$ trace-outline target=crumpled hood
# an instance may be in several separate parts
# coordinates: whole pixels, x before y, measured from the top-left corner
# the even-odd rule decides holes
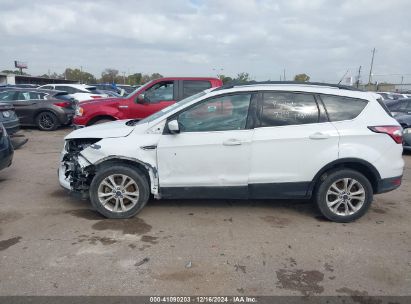
[[[129,135],[137,126],[127,126],[126,122],[130,120],[119,120],[117,121],[109,122],[91,126],[79,129],[72,132],[65,137],[65,139],[86,138],[109,138],[124,137]]]

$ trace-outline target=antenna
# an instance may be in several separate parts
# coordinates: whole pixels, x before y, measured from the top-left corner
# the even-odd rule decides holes
[[[347,74],[348,74],[349,70],[347,70],[338,83],[338,85],[339,85]]]

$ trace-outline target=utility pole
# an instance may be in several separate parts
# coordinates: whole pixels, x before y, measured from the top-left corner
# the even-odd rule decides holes
[[[286,78],[285,69],[284,67],[283,74],[283,80],[286,81]]]
[[[369,76],[368,84],[371,84],[372,71],[373,67],[374,58],[375,52],[375,48],[373,48],[372,52],[372,56],[370,69]]]
[[[127,73],[123,71],[123,84],[125,84],[125,73]]]
[[[359,86],[361,72],[361,67],[360,65],[358,72],[356,84],[357,89]]]
[[[80,66],[80,72],[81,70],[80,77],[80,85],[82,83],[82,79],[83,73],[82,66]]]

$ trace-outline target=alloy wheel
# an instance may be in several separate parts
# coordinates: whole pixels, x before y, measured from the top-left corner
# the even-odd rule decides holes
[[[334,214],[342,216],[347,216],[355,214],[363,205],[365,201],[365,190],[362,184],[356,180],[352,178],[344,178],[338,180],[331,184],[327,191],[326,196],[326,202],[328,207]]]
[[[137,203],[140,195],[139,192],[139,188],[135,180],[128,176],[123,174],[114,174],[108,176],[102,180],[98,188],[98,197],[99,201],[104,208],[112,212],[126,212],[134,207]]]

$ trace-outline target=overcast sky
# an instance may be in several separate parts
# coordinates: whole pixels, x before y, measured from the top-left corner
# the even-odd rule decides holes
[[[114,68],[126,74],[136,72],[150,73],[157,72],[167,76],[206,76],[218,74],[235,75],[240,72],[248,72],[256,80],[278,80],[285,67],[288,80],[298,73],[307,73],[313,81],[338,81],[348,69],[354,77],[361,64],[363,82],[368,80],[372,48],[376,47],[374,74],[401,74],[411,83],[411,0],[352,0],[348,1],[296,0],[273,1],[263,0],[219,0],[125,1],[83,0],[79,1],[23,0],[0,0],[0,70],[12,69],[14,60],[26,61],[29,66],[28,73],[35,75],[51,72],[62,73],[66,67],[80,67],[98,76],[106,68]],[[400,81],[400,76],[375,76],[376,80],[390,79]]]

